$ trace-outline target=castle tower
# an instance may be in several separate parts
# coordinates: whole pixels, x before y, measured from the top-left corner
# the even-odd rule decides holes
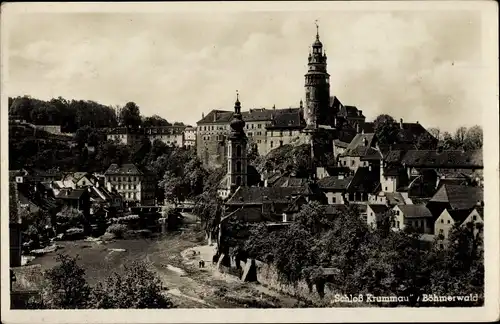
[[[306,97],[304,113],[304,118],[308,129],[316,129],[319,124],[328,124],[328,120],[332,117],[329,116],[330,88],[329,80],[330,76],[327,72],[327,58],[326,54],[323,50],[323,46],[319,37],[319,28],[316,23],[317,32],[315,41],[312,46],[308,59],[308,71],[305,75],[305,89]]]
[[[245,123],[242,118],[241,111],[241,106],[238,91],[237,93],[237,98],[235,103],[233,119],[230,124],[230,128],[231,128],[227,143],[228,147],[227,153],[228,161],[228,171],[227,169],[228,182],[227,182],[230,192],[234,192],[239,186],[247,186],[247,138],[244,131]]]

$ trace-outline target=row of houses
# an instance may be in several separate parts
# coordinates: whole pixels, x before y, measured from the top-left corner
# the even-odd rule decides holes
[[[196,143],[196,128],[189,126],[166,126],[144,127],[133,128],[127,127],[119,127],[108,130],[107,137],[108,140],[112,140],[127,145],[134,145],[140,143],[144,138],[148,138],[152,142],[159,140],[170,146],[183,147],[195,147]]]
[[[396,231],[410,227],[421,234],[425,240],[441,239],[440,244],[445,245],[451,228],[456,224],[463,226],[472,222],[476,224],[483,222],[483,185],[482,174],[483,164],[481,151],[444,151],[436,149],[425,149],[383,148],[378,145],[376,135],[372,133],[362,133],[357,135],[341,151],[337,151],[335,156],[328,166],[317,167],[313,178],[298,178],[290,174],[274,173],[266,176],[263,182],[264,187],[239,187],[226,201],[227,212],[250,222],[261,221],[273,224],[291,222],[303,203],[314,200],[324,205],[327,217],[333,217],[350,205],[356,205],[362,218],[370,227],[375,228],[381,223],[385,215],[392,214],[391,228]]]
[[[150,170],[139,167],[133,164],[112,165],[102,174],[94,174],[86,172],[70,172],[44,171],[32,169],[14,170],[10,171],[10,181],[16,185],[21,207],[30,212],[36,212],[41,209],[50,210],[63,205],[81,210],[85,214],[92,214],[94,206],[99,206],[115,213],[121,213],[125,208],[140,205],[155,205],[156,183],[155,174]]]

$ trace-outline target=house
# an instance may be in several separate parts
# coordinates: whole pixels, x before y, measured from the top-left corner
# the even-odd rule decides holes
[[[432,198],[428,201],[427,206],[436,218],[446,209],[453,210],[466,209],[470,209],[483,204],[484,200],[483,188],[477,187],[459,185],[455,185],[443,184],[438,190]]]
[[[97,204],[105,208],[105,210],[109,211],[122,212],[123,210],[123,200],[121,196],[117,191],[109,192],[105,187],[97,185],[98,186],[93,186],[89,188],[90,201],[92,205]],[[91,213],[93,215],[94,211],[91,206]]]
[[[184,146],[187,147],[196,147],[196,131],[197,131],[196,127],[188,126],[187,126],[184,131]]]
[[[127,145],[135,145],[139,143],[143,140],[144,136],[144,130],[140,128],[117,127],[119,128],[110,129],[107,135],[107,140],[115,141],[122,144]]]
[[[84,216],[88,216],[90,213],[90,198],[89,189],[78,189],[66,188],[61,190],[55,198],[64,206],[76,209],[82,211]]]
[[[36,169],[31,169],[33,170],[28,170],[32,182],[49,182],[61,180],[63,176],[62,172],[56,171],[47,171]]]
[[[368,203],[369,198],[369,194],[373,193],[379,185],[379,168],[377,167],[367,166],[369,167],[359,167],[349,183],[346,189],[347,197],[349,203],[360,203],[364,204]]]
[[[412,228],[420,233],[425,234],[432,234],[434,225],[432,213],[430,211],[426,206],[422,205],[416,205],[410,204],[408,205],[398,205],[393,208],[394,216],[391,226],[393,230],[403,230],[408,227]]]
[[[352,176],[348,177],[343,176],[336,176],[338,177],[331,176],[325,177],[318,180],[318,185],[320,189],[326,196],[328,205],[343,204],[345,203],[344,196],[350,183],[353,178]]]
[[[339,165],[350,169],[355,172],[360,167],[367,167],[371,165],[379,165],[382,158],[382,153],[378,150],[376,136],[373,134],[357,134],[345,150],[343,154],[339,155]]]
[[[447,210],[446,208],[436,220],[434,224],[434,233],[437,237],[441,246],[442,247],[446,245],[449,239],[450,233],[453,227],[457,224],[461,226],[467,226],[467,224],[471,223],[475,225],[478,224],[483,224],[483,207],[476,207],[471,209],[463,209]],[[474,226],[474,234],[477,234],[479,230],[477,226]]]
[[[147,139],[148,137],[152,144],[155,140],[159,140],[166,144],[170,146],[180,147],[184,147],[185,143],[185,132],[186,126],[157,126],[155,127],[148,127],[144,129],[144,133]]]
[[[393,207],[396,205],[412,204],[414,203],[411,198],[409,198],[408,192],[403,191],[399,192],[385,192],[380,190],[380,185],[374,192],[374,193],[369,195],[369,204],[378,204],[387,205]]]
[[[397,132],[398,143],[393,145],[392,144],[392,149],[397,149],[406,150],[418,148],[421,149],[428,149],[432,150],[437,148],[438,140],[429,133],[419,122],[411,123],[407,123],[400,119],[399,123],[397,123],[398,129],[397,127],[398,133]],[[374,133],[375,129],[375,124],[372,122],[365,122],[363,125],[363,129],[364,133]],[[385,145],[385,147],[380,147],[383,152],[387,151],[391,149]]]
[[[235,212],[234,217],[238,217],[247,222],[280,221],[296,212],[291,206],[300,206],[308,202],[314,195],[313,191],[307,187],[239,187],[236,191],[225,204],[226,210],[229,213]],[[282,216],[285,214],[288,216]]]
[[[105,173],[105,182],[108,192],[115,190],[120,194],[128,205],[135,205],[139,204],[144,205],[155,205],[155,191],[156,189],[155,174],[149,170],[140,168],[133,164],[124,164],[120,165],[112,163]]]
[[[367,218],[367,225],[374,229],[377,228],[383,219],[383,218],[390,209],[390,207],[386,205],[378,204],[371,204],[367,205],[367,212],[366,210]]]

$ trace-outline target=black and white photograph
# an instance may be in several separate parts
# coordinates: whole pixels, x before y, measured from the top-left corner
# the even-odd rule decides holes
[[[28,320],[71,323],[70,314],[46,310],[75,310],[71,315],[87,314],[77,321],[93,322],[92,316],[119,309],[128,312],[107,314],[106,322],[258,322],[303,321],[419,320],[426,310],[444,318],[496,320],[499,316],[498,101],[498,3],[491,1],[271,2],[103,3],[2,3],[2,165],[2,312],[6,323]]]

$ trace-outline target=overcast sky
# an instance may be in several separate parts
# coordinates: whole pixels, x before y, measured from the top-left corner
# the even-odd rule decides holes
[[[297,106],[303,97],[308,50],[314,39],[316,31],[314,21],[319,19],[320,35],[328,56],[328,71],[331,76],[331,95],[337,96],[344,104],[358,106],[370,120],[381,113],[446,129],[453,129],[460,125],[481,124],[481,83],[484,64],[482,57],[481,14],[473,11],[429,12],[375,12],[327,11],[313,12],[221,12],[137,14],[121,13],[24,14],[15,16],[9,24],[8,81],[9,96],[26,95],[43,99],[61,96],[68,99],[87,99],[110,105],[123,105],[129,101],[137,102],[143,115],[157,114],[171,121],[181,121],[193,124],[212,109],[233,109],[235,91],[239,90],[243,108]]]

